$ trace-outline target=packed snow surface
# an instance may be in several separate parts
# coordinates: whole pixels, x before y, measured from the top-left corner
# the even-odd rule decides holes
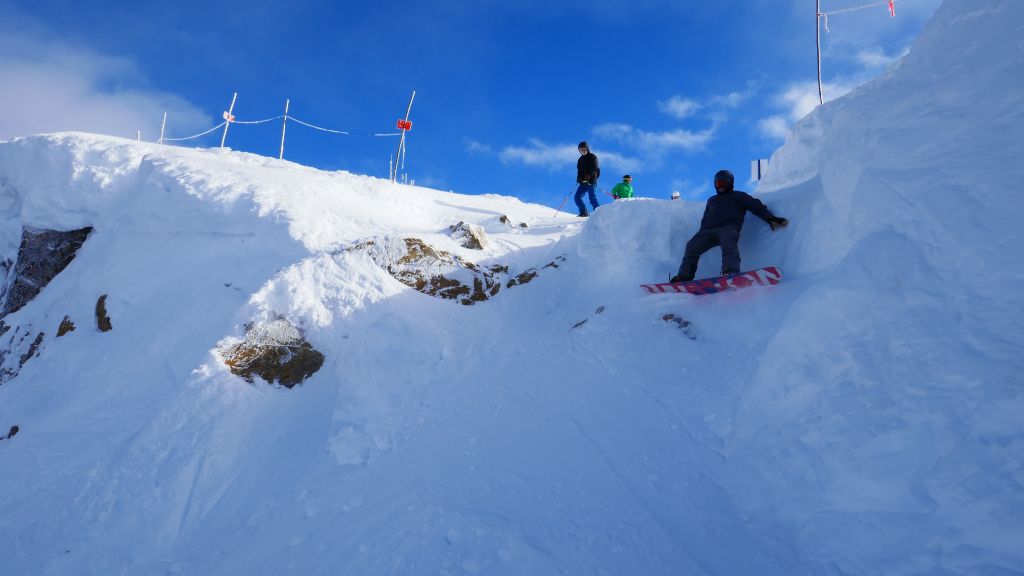
[[[709,296],[647,295],[637,285],[672,275],[702,213],[702,204],[637,198],[603,206],[586,220],[508,197],[459,195],[224,150],[190,150],[82,134],[42,135],[0,143],[0,260],[16,260],[23,227],[60,230],[94,227],[74,261],[23,308],[2,319],[27,334],[46,333],[39,352],[0,388],[0,433],[17,424],[20,433],[0,443],[0,573],[14,574],[1024,574],[1024,230],[1020,134],[1024,133],[1024,4],[1016,0],[946,0],[906,57],[882,77],[809,115],[775,155],[757,195],[792,224],[779,232],[748,216],[741,244],[745,269],[778,264],[785,274],[782,285]],[[470,307],[422,294],[402,284],[355,246],[369,239],[415,238],[480,265],[507,265],[511,276],[535,267],[538,277]],[[243,381],[222,362],[216,347],[244,336],[246,324],[284,319],[326,357],[321,370],[293,389]],[[462,248],[448,234],[459,221],[484,228],[490,241],[482,251]],[[96,331],[93,308],[104,293],[113,331]],[[720,262],[717,249],[704,256],[698,275],[714,275]],[[76,321],[76,331],[54,337],[65,315]]]

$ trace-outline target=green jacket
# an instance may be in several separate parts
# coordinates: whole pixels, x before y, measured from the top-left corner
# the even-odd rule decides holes
[[[627,183],[624,181],[619,183],[614,186],[611,192],[612,196],[616,198],[633,198],[633,189],[632,185]]]

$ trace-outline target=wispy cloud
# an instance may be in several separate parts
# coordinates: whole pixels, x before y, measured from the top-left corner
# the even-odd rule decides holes
[[[708,98],[702,102],[682,95],[673,95],[669,99],[657,102],[658,109],[663,113],[674,118],[681,120],[692,117],[701,112],[705,112],[714,116],[725,110],[736,108],[747,100],[753,93],[752,87],[744,91],[737,91],[721,95],[716,95]]]
[[[510,146],[505,148],[499,153],[499,157],[503,163],[519,163],[529,166],[540,167],[552,171],[564,171],[575,166],[579,155],[576,143],[556,144],[548,144],[538,139],[530,139],[529,146]],[[611,168],[617,171],[632,172],[639,170],[644,164],[641,160],[623,155],[618,152],[594,149],[599,156],[602,168]]]
[[[681,150],[692,152],[704,149],[715,134],[716,126],[698,131],[679,129],[664,131],[646,131],[627,124],[617,123],[607,123],[596,127],[593,131],[595,135],[613,140],[635,148],[643,152],[646,157],[653,158],[659,158],[673,150]]]
[[[466,151],[474,154],[485,155],[490,155],[494,153],[493,148],[489,145],[470,138],[465,139],[465,147]]]
[[[56,131],[84,131],[135,138],[136,130],[142,130],[144,138],[156,140],[163,113],[168,112],[169,124],[177,135],[211,125],[211,118],[185,99],[147,86],[147,80],[131,59],[99,53],[86,47],[66,43],[35,27],[20,27],[18,20],[0,24],[0,112],[0,139]]]
[[[665,101],[659,101],[657,104],[660,111],[677,119],[684,119],[693,115],[702,108],[701,104],[694,100],[676,95]]]
[[[811,112],[819,103],[817,88],[817,83],[813,81],[793,83],[783,88],[773,99],[773,103],[781,112],[761,120],[757,126],[762,136],[774,140],[781,140],[786,138],[793,124]],[[842,81],[834,83],[822,84],[823,96],[826,101],[834,100],[848,93],[858,86],[861,82],[853,81]]]
[[[858,53],[856,59],[859,65],[866,69],[871,69],[886,68],[907,54],[908,48],[895,55],[886,54],[882,49],[865,49]]]

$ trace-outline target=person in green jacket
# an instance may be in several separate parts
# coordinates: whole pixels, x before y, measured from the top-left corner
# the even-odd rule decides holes
[[[611,193],[614,199],[631,198],[634,196],[633,188],[631,183],[632,179],[629,174],[623,176],[623,181],[614,186]]]

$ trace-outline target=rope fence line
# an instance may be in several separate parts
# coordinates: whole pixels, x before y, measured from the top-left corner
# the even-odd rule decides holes
[[[275,117],[261,120],[251,121],[230,120],[231,123],[236,124],[250,125],[261,124],[281,119],[285,116],[280,115]]]
[[[285,115],[283,117],[307,127],[321,131],[345,135],[368,136],[383,137],[396,136],[400,136],[402,133],[356,133],[345,131],[330,129],[314,125],[301,120],[293,116]],[[282,118],[280,115],[277,119]]]
[[[191,136],[180,138],[166,138],[162,136],[159,143],[166,141],[182,141],[194,139],[204,136],[222,127],[226,124],[226,121],[211,128],[201,133]]]
[[[200,138],[223,128],[224,132],[221,140],[220,147],[225,146],[228,129],[232,124],[245,125],[257,125],[282,120],[280,151],[279,159],[283,159],[287,124],[289,120],[314,130],[339,135],[379,137],[401,137],[398,152],[404,170],[405,135],[411,128],[412,124],[409,120],[412,102],[411,98],[404,119],[399,119],[397,124],[400,132],[355,132],[328,128],[304,121],[289,114],[290,99],[286,101],[284,114],[259,120],[237,120],[233,113],[238,94],[234,93],[229,109],[223,113],[224,121],[217,125],[202,132],[190,136],[173,138],[165,137],[167,118],[167,112],[164,113],[158,144],[162,144],[166,142],[181,142]],[[397,177],[398,166],[396,158],[394,163],[389,162],[389,176],[393,183]]]
[[[825,12],[821,10],[821,0],[816,0],[816,33],[817,59],[817,67],[819,103],[823,105],[822,74],[821,41],[820,34],[821,26],[823,22],[825,32],[830,32],[828,17],[836,15],[848,13],[881,6],[887,6],[891,16],[895,18],[895,3],[899,0],[884,0],[867,4],[833,10]]]

